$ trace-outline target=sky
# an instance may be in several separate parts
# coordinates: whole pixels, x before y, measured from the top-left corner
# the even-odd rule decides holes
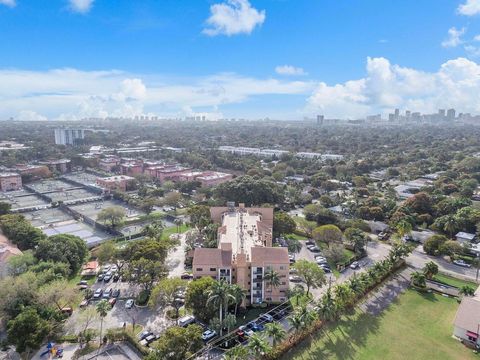
[[[161,117],[177,117],[204,115],[208,118],[297,119],[323,114],[328,118],[358,118],[377,113],[385,115],[396,108],[427,113],[436,112],[438,108],[455,108],[461,112],[480,113],[480,0],[405,0],[397,1],[375,0],[0,0],[0,119],[43,120],[74,120],[90,117],[132,117],[140,115],[155,115]]]

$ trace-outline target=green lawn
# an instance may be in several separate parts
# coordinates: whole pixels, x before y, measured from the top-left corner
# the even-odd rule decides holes
[[[338,324],[327,329],[322,333],[314,335],[313,340],[305,342],[295,348],[281,359],[309,360],[324,359],[362,359],[366,360],[377,359],[401,360],[405,359],[414,360],[434,359],[438,360],[457,359],[480,359],[478,356],[451,337],[453,329],[452,324],[458,305],[455,299],[443,297],[439,295],[431,294],[422,295],[413,290],[409,290],[401,296],[392,305],[379,316],[375,316],[359,311],[352,315],[343,317]]]
[[[163,230],[162,237],[164,239],[168,239],[169,236],[173,234],[177,233],[177,226],[174,226],[166,228]],[[179,228],[179,233],[183,233],[187,231],[189,228],[189,226],[185,224],[182,224]]]
[[[461,280],[447,275],[442,274],[438,274],[434,276],[433,280],[436,281],[452,286],[459,288],[465,285],[471,286],[472,287],[476,289],[479,285],[475,283],[470,281]]]
[[[286,235],[286,238],[289,239],[303,240],[307,240],[308,238],[304,236],[292,233],[293,234]]]

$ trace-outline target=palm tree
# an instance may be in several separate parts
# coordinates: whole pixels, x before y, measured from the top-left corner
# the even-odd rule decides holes
[[[223,326],[226,327],[227,327],[227,333],[230,333],[230,329],[234,327],[236,324],[236,315],[231,314],[227,314],[223,322]]]
[[[230,292],[230,285],[223,279],[214,283],[211,288],[208,292],[208,296],[207,305],[211,302],[217,307],[219,308],[219,318],[220,324],[223,324],[224,314],[228,308],[228,305],[231,299],[232,301],[236,300]],[[222,334],[222,328],[220,328],[220,337]]]
[[[257,358],[258,354],[262,355],[262,356],[270,352],[272,349],[270,345],[263,334],[259,333],[255,333],[249,338],[249,342],[247,346],[253,356]]]
[[[338,306],[335,299],[332,296],[330,288],[329,288],[326,293],[327,294],[323,295],[318,306],[319,312],[320,317],[326,321],[330,321],[336,319],[338,314]]]
[[[294,254],[294,256],[301,251],[302,247],[302,245],[299,240],[295,239],[287,239],[287,242],[288,252]]]
[[[267,323],[265,327],[265,331],[266,335],[270,337],[272,341],[274,347],[279,343],[285,339],[286,335],[286,331],[281,324],[277,322],[272,322],[274,323]]]
[[[180,231],[180,227],[182,226],[183,222],[182,220],[177,218],[177,219],[174,220],[174,224],[176,225],[177,229],[177,233],[181,232]]]
[[[348,284],[348,285],[355,295],[357,297],[363,293],[365,289],[365,285],[362,281],[360,277],[359,278],[355,272],[354,272],[353,276],[349,279]]]
[[[423,273],[424,273],[427,279],[432,279],[438,272],[438,265],[432,261],[426,263],[423,269]]]
[[[293,313],[293,314],[287,317],[287,319],[289,323],[294,330],[294,337],[296,337],[299,332],[303,329],[304,325],[303,320],[301,314],[295,313]]]
[[[270,286],[270,299],[274,300],[273,299],[272,294],[274,286],[276,288],[281,285],[280,275],[275,270],[271,269],[270,269],[265,272],[264,276],[264,280],[268,282]]]
[[[107,300],[101,300],[101,301],[97,303],[95,308],[97,312],[100,317],[101,322],[100,323],[100,345],[102,344],[102,340],[103,322],[104,318],[107,316],[108,312],[111,308],[111,307]]]
[[[354,297],[355,295],[351,288],[346,284],[338,284],[334,287],[334,291],[335,297],[338,301],[339,305],[343,306],[344,307],[349,307],[353,302]]]
[[[452,238],[458,227],[458,223],[454,215],[446,215],[445,218],[444,227],[443,225],[443,230],[449,234],[450,238]]]
[[[235,301],[235,317],[237,314],[238,306],[242,304],[246,297],[246,291],[237,284],[233,284],[230,288],[230,292],[233,297],[234,297]]]
[[[459,290],[459,294],[465,296],[473,296],[475,293],[475,289],[470,286],[466,285],[463,285]]]
[[[300,310],[297,310],[300,317],[301,317],[303,324],[303,328],[305,328],[311,325],[317,318],[317,314],[313,311],[309,310],[305,304]]]
[[[243,346],[235,346],[227,351],[224,355],[223,359],[226,360],[242,360],[246,359],[249,355],[249,350],[247,347]]]
[[[425,288],[426,286],[426,278],[424,274],[424,273],[416,271],[411,274],[411,280],[413,285],[421,288]]]

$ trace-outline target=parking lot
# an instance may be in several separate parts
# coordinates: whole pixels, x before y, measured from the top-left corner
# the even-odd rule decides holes
[[[145,215],[145,213],[139,210],[129,206],[124,203],[119,201],[109,200],[104,200],[106,201],[101,201],[86,203],[76,205],[68,206],[72,209],[78,212],[85,217],[96,220],[98,215],[103,209],[108,208],[114,206],[119,206],[125,209],[126,217],[128,219],[136,218],[140,216]]]

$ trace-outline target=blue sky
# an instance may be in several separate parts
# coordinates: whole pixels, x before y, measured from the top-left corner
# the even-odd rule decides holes
[[[429,111],[440,106],[454,106],[464,111],[479,112],[480,74],[477,63],[480,50],[480,11],[480,0],[408,0],[396,1],[374,0],[76,0],[0,0],[0,82],[0,117],[75,118],[90,116],[131,116],[135,114],[155,114],[161,116],[181,116],[198,113],[213,117],[296,118],[322,113],[331,117],[360,117],[370,113],[386,113],[396,106],[417,111]],[[447,96],[451,92],[458,93],[458,98]]]

